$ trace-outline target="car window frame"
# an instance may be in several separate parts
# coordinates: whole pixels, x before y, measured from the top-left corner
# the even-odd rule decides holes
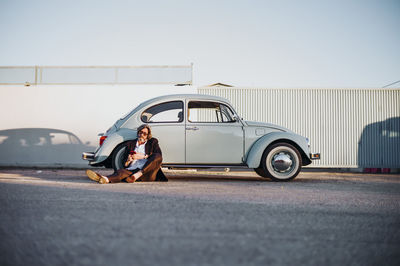
[[[232,121],[226,122],[212,122],[200,121],[196,121],[194,122],[189,120],[189,106],[190,102],[207,102],[216,103],[220,105],[224,105],[225,107],[229,109],[234,116],[233,118],[235,118],[236,114],[232,107],[228,104],[227,103],[213,100],[201,99],[191,99],[187,101],[186,111],[187,113],[187,122],[189,123],[196,124],[194,123],[203,124],[212,124],[227,125],[235,123],[238,123],[238,120],[234,119]],[[222,112],[220,110],[220,112],[222,116]]]
[[[140,121],[147,124],[157,124],[155,123],[162,124],[169,124],[184,123],[185,121],[185,104],[183,100],[169,100],[171,101],[167,101],[151,105],[150,107],[146,107],[145,109],[140,112],[139,117]],[[160,122],[160,121],[155,122],[149,121],[143,121],[142,116],[145,111],[151,108],[162,104],[170,103],[172,102],[180,102],[182,105],[182,120],[180,121],[164,121]]]

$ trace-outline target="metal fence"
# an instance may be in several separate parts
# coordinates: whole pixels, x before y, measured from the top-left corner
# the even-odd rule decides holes
[[[262,121],[278,124],[286,127],[301,135],[310,137],[313,152],[321,152],[321,160],[313,162],[313,166],[326,167],[400,168],[400,89],[262,89],[248,88],[205,87],[197,89],[199,93],[225,97],[230,100],[238,112],[246,120]]]
[[[186,65],[182,66],[0,66],[0,85],[14,85],[18,84],[33,85],[53,85],[76,84],[83,84],[87,85],[94,84],[169,84],[192,85],[192,73],[193,65]]]

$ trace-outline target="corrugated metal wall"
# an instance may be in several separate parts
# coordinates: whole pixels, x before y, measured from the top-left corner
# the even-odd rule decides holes
[[[268,122],[278,124],[286,127],[301,135],[309,137],[311,141],[311,148],[313,152],[321,152],[322,160],[313,162],[313,166],[322,167],[375,167],[400,168],[400,89],[263,89],[249,88],[203,87],[198,89],[198,93],[225,97],[230,100],[237,111],[245,120]]]

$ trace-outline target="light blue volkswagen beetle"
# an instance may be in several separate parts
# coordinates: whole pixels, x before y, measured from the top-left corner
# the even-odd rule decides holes
[[[194,94],[182,94],[157,97],[144,102],[120,119],[104,134],[100,134],[100,145],[95,152],[85,152],[81,155],[92,166],[104,166],[116,170],[124,167],[123,156],[125,149],[125,142],[136,138],[136,128],[145,123],[151,126],[153,136],[157,138],[163,153],[163,167],[178,168],[244,167],[253,168],[260,176],[270,178],[275,181],[287,181],[296,177],[303,166],[310,164],[312,159],[320,159],[320,153],[310,153],[310,147],[308,139],[282,127],[273,124],[245,121],[239,117],[227,99],[215,96]]]

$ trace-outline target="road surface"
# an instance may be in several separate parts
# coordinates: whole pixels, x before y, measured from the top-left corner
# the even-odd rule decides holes
[[[282,183],[260,178],[253,172],[214,172],[168,171],[169,182],[100,185],[88,179],[83,170],[0,169],[0,265],[192,265],[400,265],[400,175],[326,172],[302,172],[294,181]],[[110,174],[110,170],[100,170],[104,174]]]

